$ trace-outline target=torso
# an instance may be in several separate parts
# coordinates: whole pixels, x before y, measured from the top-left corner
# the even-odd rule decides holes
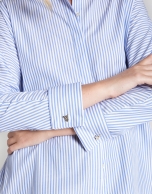
[[[34,0],[17,0],[7,1],[7,5],[9,16],[5,21],[11,20],[14,35],[23,79],[23,91],[30,91],[47,89],[49,87],[69,83],[73,83],[79,81],[83,84],[100,80],[110,77],[126,69],[124,43],[126,26],[125,25],[125,1],[119,0],[109,0],[103,1],[95,0],[69,0],[75,10],[73,11],[64,1],[52,0],[52,7],[55,8],[51,14],[40,1]],[[96,194],[107,193],[117,193],[112,188],[120,188],[119,193],[127,194],[133,182],[131,178],[127,178],[117,181],[118,177],[132,177],[138,167],[134,161],[135,153],[139,153],[143,160],[147,150],[152,150],[152,147],[146,147],[145,141],[144,137],[150,137],[150,131],[148,127],[139,126],[141,127],[131,131],[125,135],[108,141],[102,141],[95,149],[90,152],[85,152],[80,140],[77,136],[69,136],[55,137],[47,141],[40,144],[23,149],[18,150],[8,157],[4,167],[0,175],[1,180],[0,185],[0,189],[4,189],[3,194],[11,192],[21,194],[24,187],[24,193],[32,194],[34,189],[35,194],[42,194],[49,193],[53,194],[60,193],[62,194],[67,193],[73,194],[78,193]],[[93,134],[92,130],[100,131],[99,126],[93,126],[91,121],[82,133]],[[135,142],[139,142],[138,136],[143,132],[143,146],[145,145],[145,149],[140,150],[140,146],[135,146]],[[145,162],[141,167],[152,173],[152,166],[147,167]],[[123,173],[118,162],[125,166]],[[75,11],[80,12],[79,17],[73,12]],[[135,180],[135,184],[142,180]],[[128,165],[128,157],[131,165]],[[110,182],[112,176],[114,182]],[[105,168],[101,167],[104,162]],[[75,5],[76,1],[81,2]],[[119,28],[116,27],[119,21]],[[93,119],[93,115],[88,118]],[[105,188],[105,192],[101,190]]]

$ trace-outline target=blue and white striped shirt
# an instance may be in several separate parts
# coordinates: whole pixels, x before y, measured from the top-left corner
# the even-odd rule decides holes
[[[76,136],[65,136],[55,137],[36,145],[14,151],[6,160],[0,172],[0,194],[152,194],[152,130],[149,123],[152,119],[152,89],[147,86],[139,86],[116,98],[103,101],[83,110],[82,101],[81,85],[106,79],[117,74],[134,65],[152,53],[152,22],[149,17],[142,0],[108,0],[104,1],[94,0],[74,0],[72,5],[66,0],[51,0],[52,10],[48,9],[42,0],[0,0],[0,131],[33,130],[47,130],[73,127],[76,132]],[[68,115],[68,122],[62,117]]]

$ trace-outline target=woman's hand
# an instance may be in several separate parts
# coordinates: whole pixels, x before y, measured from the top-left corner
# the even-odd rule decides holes
[[[86,108],[91,106],[101,101],[109,98],[113,98],[123,94],[138,85],[146,84],[148,85],[152,85],[152,54],[147,57],[135,65],[119,74],[110,78],[95,83],[89,84],[87,84],[82,86],[83,101],[83,108]],[[10,132],[8,134],[8,138],[7,145],[9,146],[8,150],[8,154],[10,154],[15,150],[34,145],[38,144],[46,140],[56,136],[72,135],[76,135],[75,131],[71,128],[67,129],[53,130],[33,131],[25,130]]]
[[[8,150],[7,149],[8,154],[10,154],[14,152],[16,150],[27,147],[38,144],[42,142],[55,136],[54,131],[55,130],[49,130],[37,131],[23,130],[19,130],[21,131],[16,131],[10,132],[8,133],[8,137],[9,139],[7,140]]]
[[[146,84],[148,85],[152,85],[152,54],[141,60],[141,61],[133,66],[114,76],[103,80],[88,84],[82,85],[82,91],[83,105],[83,109],[85,109],[95,104],[107,99],[117,97],[134,88],[138,85]]]
[[[152,85],[152,54],[150,55],[135,65],[122,72],[117,75],[102,81],[101,80],[101,84],[104,84],[104,87],[109,91],[111,98],[114,98],[125,93],[126,92],[135,87],[138,85],[144,85],[142,84]],[[104,91],[106,91],[105,89]]]

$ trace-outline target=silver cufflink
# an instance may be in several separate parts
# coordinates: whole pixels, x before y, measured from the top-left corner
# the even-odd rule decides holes
[[[62,116],[62,119],[63,117],[65,121],[68,122],[69,118],[68,120],[68,115],[64,115],[66,116]]]
[[[98,136],[99,135],[95,135],[94,137],[96,140],[99,139],[100,135]]]

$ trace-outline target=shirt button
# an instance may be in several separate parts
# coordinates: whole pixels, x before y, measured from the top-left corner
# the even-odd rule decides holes
[[[68,120],[68,115],[64,115],[66,116],[62,116],[62,119],[63,117],[65,121],[68,122],[69,118]]]
[[[76,13],[77,17],[80,16],[80,13],[78,12]]]
[[[97,141],[99,139],[100,135],[98,136],[99,135],[95,135],[94,137]]]

